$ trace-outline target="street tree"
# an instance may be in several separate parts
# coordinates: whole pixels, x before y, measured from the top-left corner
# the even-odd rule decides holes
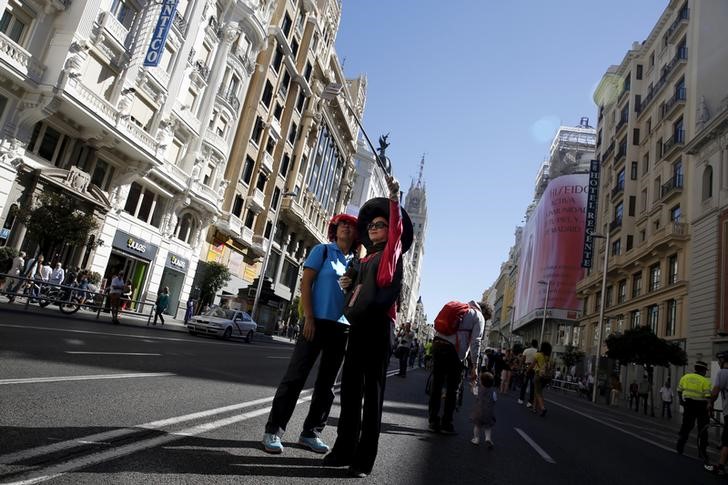
[[[648,377],[652,416],[654,415],[653,379],[655,366],[667,367],[670,365],[683,366],[687,364],[687,356],[684,350],[677,344],[658,337],[648,326],[641,326],[636,328],[628,329],[622,334],[612,334],[606,339],[607,349],[607,356],[618,361],[620,365],[625,366],[629,364],[635,364],[643,367]]]
[[[567,369],[567,371],[581,362],[585,356],[584,352],[580,350],[576,347],[572,345],[568,345],[565,347],[565,351],[562,355],[561,358],[564,364]]]
[[[49,261],[66,246],[81,246],[85,245],[91,232],[99,227],[92,213],[87,213],[86,208],[80,200],[68,194],[48,191],[41,194],[33,207],[22,209],[19,214],[31,238],[38,243],[41,253],[45,255]]]
[[[200,297],[202,305],[212,303],[217,292],[222,289],[231,278],[231,274],[227,266],[217,262],[205,262],[201,264],[201,268],[202,276],[200,280]]]

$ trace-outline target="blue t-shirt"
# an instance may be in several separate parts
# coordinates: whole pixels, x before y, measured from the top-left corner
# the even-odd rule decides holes
[[[348,263],[354,255],[344,255],[336,243],[328,243],[315,246],[304,263],[304,267],[317,271],[312,290],[312,301],[314,318],[335,321],[348,325],[348,321],[343,314],[345,295],[338,282],[339,278],[344,275]]]

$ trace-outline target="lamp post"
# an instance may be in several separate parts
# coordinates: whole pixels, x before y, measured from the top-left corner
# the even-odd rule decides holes
[[[610,235],[609,231],[607,231],[606,236],[598,234],[592,234],[592,237],[605,239],[605,244],[602,279],[600,305],[599,317],[597,333],[598,337],[595,353],[594,385],[592,395],[592,402],[596,403],[597,395],[597,390],[599,382],[598,378],[600,358],[603,330],[603,324],[605,304],[606,281],[607,273],[608,258]]]
[[[259,277],[252,309],[251,312],[251,316],[257,323],[257,310],[267,267],[273,243],[277,228],[277,223],[283,199],[286,197],[297,197],[297,192],[293,192],[287,192],[283,193],[280,199],[272,225],[268,246],[266,250],[261,270]]]
[[[544,301],[544,306],[540,333],[539,346],[543,343],[546,319],[546,314],[548,302],[550,287],[550,280],[545,281],[541,280],[537,283],[546,285],[546,291]]]

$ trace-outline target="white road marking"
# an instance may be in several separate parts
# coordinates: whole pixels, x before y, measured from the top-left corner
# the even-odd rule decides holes
[[[84,341],[79,339],[64,339],[64,342],[69,345],[84,345]]]
[[[267,359],[290,359],[290,356],[266,356]]]
[[[521,429],[516,427],[515,430],[546,462],[554,464],[556,463],[554,459],[542,448],[527,434]]]
[[[577,410],[565,405],[556,402],[552,400],[550,403],[551,404],[561,407],[589,419],[600,423],[606,426],[631,436],[645,442],[653,445],[669,452],[676,453],[676,449],[665,446],[655,441],[648,439],[641,435],[627,430],[603,420]]]
[[[269,413],[272,407],[266,407],[238,415],[202,424],[161,436],[133,443],[117,448],[70,460],[66,462],[51,466],[36,472],[43,474],[39,476],[32,476],[26,479],[9,483],[16,485],[30,485],[59,477],[67,473],[101,463],[117,459],[144,450],[152,448],[185,438],[194,436]],[[311,396],[298,399],[297,405],[310,400]]]
[[[58,382],[71,381],[94,380],[132,378],[155,377],[168,377],[176,375],[172,373],[130,373],[128,374],[112,374],[90,375],[67,376],[53,377],[19,378],[17,379],[0,379],[0,385],[21,384]]]
[[[135,356],[162,356],[162,354],[158,353],[129,352],[104,352],[82,351],[65,351],[66,354],[83,355],[112,355]]]

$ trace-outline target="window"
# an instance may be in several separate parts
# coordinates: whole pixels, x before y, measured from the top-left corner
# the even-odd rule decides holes
[[[236,217],[240,217],[244,203],[244,199],[242,198],[240,194],[236,194],[232,210],[232,214],[236,216]]]
[[[684,143],[684,124],[682,116],[673,125],[673,141],[676,143]]]
[[[246,213],[246,215],[244,223],[245,227],[252,229],[254,225],[255,215],[254,211],[248,210]]]
[[[705,201],[713,197],[713,170],[711,165],[707,165],[703,171],[702,180],[702,200]]]
[[[282,30],[286,37],[288,37],[290,33],[292,26],[293,23],[291,17],[286,13],[283,20],[281,27]]]
[[[625,169],[622,169],[618,172],[617,177],[617,184],[616,188],[620,190],[624,190],[625,184]]]
[[[173,67],[176,54],[176,52],[168,42],[165,46],[164,53],[160,61],[159,68],[163,70],[164,72],[171,73],[172,67]]]
[[[13,41],[19,45],[24,46],[26,42],[25,38],[33,19],[28,12],[24,11],[20,6],[11,1],[7,5],[0,22],[0,31],[6,35]]]
[[[38,155],[47,160],[53,162],[61,136],[61,135],[58,131],[47,125],[45,128],[44,134],[41,140],[40,145],[37,151]]]
[[[658,138],[656,141],[655,150],[657,154],[658,159],[661,159],[663,155],[664,151],[664,147],[662,138]]]
[[[666,325],[665,334],[667,336],[673,336],[675,335],[677,320],[677,302],[674,298],[670,300],[668,300],[667,305]]]
[[[158,198],[157,194],[135,182],[132,182],[125,205],[124,211],[142,221],[157,227],[161,224],[162,211],[159,204],[157,204]]]
[[[668,259],[668,283],[673,284],[677,283],[678,279],[678,259],[677,254],[672,254]]]
[[[283,110],[283,106],[279,103],[276,103],[276,106],[273,113],[276,120],[280,121],[281,119],[282,114]]]
[[[641,95],[635,95],[634,100],[635,112],[639,113],[640,112],[642,107],[641,104]],[[635,142],[635,144],[638,144],[640,142]]]
[[[646,211],[647,207],[648,199],[648,193],[646,188],[641,190],[641,198],[640,211],[641,213]]]
[[[621,239],[616,239],[616,240],[612,242],[612,250],[611,252],[612,256],[617,256],[621,254]]]
[[[270,207],[272,211],[273,211],[277,210],[281,192],[279,187],[275,187],[271,201],[271,205]]]
[[[634,245],[634,239],[633,235],[627,235],[626,241],[626,251],[628,252],[633,249]]]
[[[175,237],[180,240],[186,243],[191,244],[191,243],[196,227],[195,221],[191,213],[185,213],[179,220],[177,226],[175,230]]]
[[[210,186],[211,183],[212,185],[213,180],[213,176],[215,168],[214,165],[208,163],[208,165],[206,166],[203,178],[203,185]]]
[[[251,136],[251,140],[256,146],[260,145],[262,135],[264,128],[264,124],[262,118],[258,116],[255,123]]]
[[[139,97],[135,97],[132,104],[130,120],[147,132],[151,131],[151,127],[156,111],[154,107]]]
[[[282,98],[285,98],[288,92],[288,89],[291,81],[291,77],[288,71],[284,71],[281,83],[279,87],[279,93]]]
[[[643,77],[643,66],[639,64],[636,67],[636,78],[637,80],[641,80]]]
[[[261,100],[266,107],[270,107],[270,104],[272,100],[273,90],[273,86],[270,82],[269,80],[266,80],[265,88],[264,89]]]
[[[280,166],[279,172],[281,176],[286,177],[289,168],[290,160],[290,155],[284,152]]]
[[[283,57],[284,55],[280,47],[276,49],[271,65],[275,72],[279,72],[281,64],[282,64]]]
[[[306,97],[303,91],[304,90],[299,90],[295,108],[297,112],[301,113],[303,111],[306,99]]]
[[[605,299],[605,307],[611,307],[613,302],[612,298],[613,296],[613,287],[614,286],[610,285],[606,288]]]
[[[632,275],[632,298],[636,298],[636,297],[640,296],[641,292],[642,280],[642,272],[639,272]]]
[[[113,0],[110,11],[123,26],[128,30],[130,30],[138,12],[134,6],[134,4],[128,0]]]
[[[649,170],[649,152],[648,152],[644,154],[642,161],[642,174],[646,174]]]
[[[681,219],[681,209],[679,205],[677,205],[670,210],[670,218],[671,222],[678,223],[680,223]]]
[[[313,67],[311,63],[307,61],[304,71],[304,77],[306,81],[310,83],[311,75],[312,75]]]
[[[87,58],[81,75],[82,83],[95,93],[101,96],[107,101],[111,99],[112,92],[116,79],[117,73],[108,66],[105,61],[91,53]],[[153,117],[154,112],[154,108],[135,97],[132,105],[131,112],[132,119],[140,126],[144,127],[149,120]]]
[[[288,136],[288,140],[291,145],[294,145],[295,143],[296,138],[297,134],[297,130],[298,128],[296,123],[294,121],[291,126]]]
[[[630,317],[630,324],[631,328],[636,328],[640,326],[641,324],[641,317],[640,310],[635,310],[631,312]]]
[[[296,58],[300,45],[297,39],[294,38],[291,43],[291,45],[292,55],[294,59]]]
[[[103,190],[107,191],[111,183],[115,170],[109,163],[101,159],[97,159],[94,168],[90,182]]]
[[[633,217],[634,215],[635,217],[636,201],[636,196],[629,196],[628,205],[628,215]]]
[[[598,312],[600,310],[601,298],[601,292],[597,292],[596,295],[596,297],[594,301],[594,312]]]
[[[265,190],[265,186],[267,182],[267,177],[262,173],[260,173],[257,181],[256,188],[262,192],[266,191]]]
[[[618,283],[618,295],[617,300],[618,304],[624,303],[626,300],[627,285],[627,281],[628,280],[624,279]]]
[[[244,184],[249,185],[252,178],[253,169],[255,164],[255,162],[250,156],[246,156],[245,164],[243,169],[243,173],[241,179]]]
[[[637,180],[638,174],[638,163],[637,161],[633,161],[631,162],[630,173],[630,179],[633,180]]]
[[[614,211],[614,220],[615,222],[619,221],[620,222],[620,224],[623,219],[623,202],[620,202],[615,206]]]
[[[264,232],[264,237],[265,239],[269,239],[271,234],[272,228],[272,223],[271,221],[267,221]],[[271,255],[271,256],[276,253],[274,252],[272,252]]]
[[[640,141],[640,132],[639,128],[634,128],[633,131],[633,145],[639,145]]]
[[[659,289],[661,285],[661,272],[660,263],[656,263],[650,267],[650,273],[649,291],[655,291]]]
[[[266,148],[266,152],[271,155],[273,155],[276,143],[274,138],[271,136],[269,136],[267,141]]]
[[[226,136],[228,129],[228,123],[224,116],[218,116],[215,125],[215,133],[219,136],[223,138]]]
[[[648,324],[653,333],[658,334],[659,326],[659,305],[650,305],[648,308]]]

